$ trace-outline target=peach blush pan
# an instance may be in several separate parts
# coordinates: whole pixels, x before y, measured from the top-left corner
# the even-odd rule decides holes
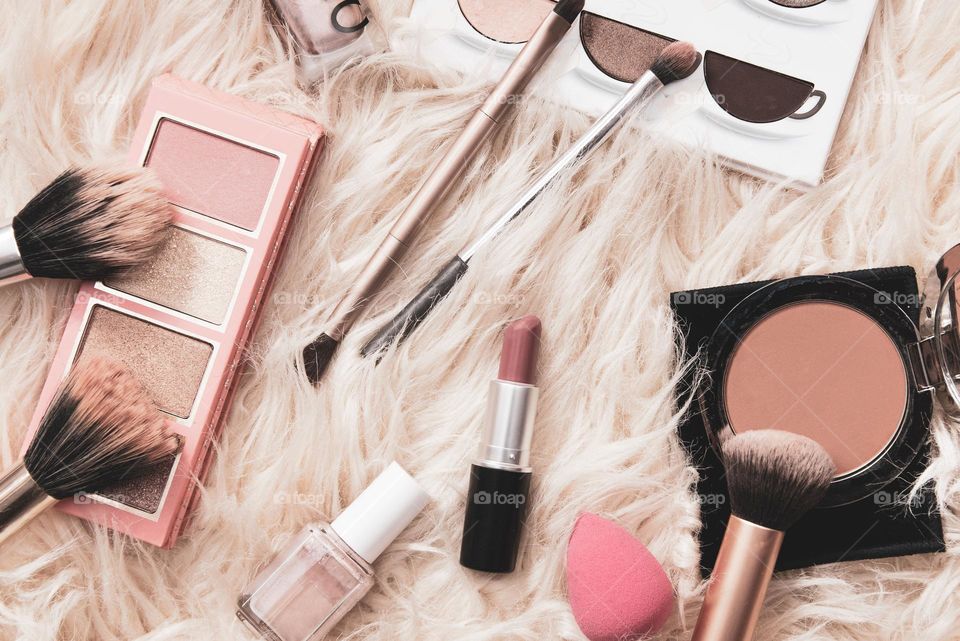
[[[838,472],[823,504],[827,506],[843,505],[869,497],[898,478],[922,448],[928,434],[934,397],[951,417],[960,418],[960,343],[955,322],[957,315],[956,277],[960,270],[960,245],[947,252],[931,273],[924,288],[919,325],[915,325],[894,296],[841,276],[805,276],[774,281],[752,292],[724,316],[706,345],[706,368],[710,380],[701,388],[698,402],[708,437],[715,452],[731,434],[758,429],[780,429],[808,436],[822,445],[836,462]]]
[[[37,425],[58,384],[76,362],[102,355],[125,363],[141,381],[184,445],[179,455],[95,495],[61,503],[60,509],[158,546],[171,547],[183,530],[208,463],[208,452],[226,414],[242,356],[279,257],[290,218],[294,212],[322,140],[322,129],[313,122],[167,75],[154,80],[131,145],[130,162],[151,167],[159,174],[166,195],[175,208],[174,226],[152,261],[110,282],[84,283],[74,306],[46,382],[26,443]]]
[[[731,428],[735,433],[757,429],[778,429],[809,437],[824,446],[836,465],[838,477],[849,474],[867,465],[883,453],[901,426],[906,405],[907,377],[905,365],[891,339],[877,322],[857,310],[838,303],[810,301],[786,306],[766,316],[749,331],[738,346],[728,366],[725,390],[726,406]],[[859,403],[852,399],[870,399]]]
[[[458,5],[464,18],[476,32],[491,40],[508,44],[518,44],[527,42],[539,26],[555,7],[555,0],[458,0]]]

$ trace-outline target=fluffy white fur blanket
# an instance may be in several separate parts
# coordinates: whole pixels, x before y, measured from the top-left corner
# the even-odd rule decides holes
[[[675,583],[680,602],[661,639],[686,639],[700,605],[693,475],[675,437],[677,414],[672,386],[678,368],[667,292],[740,280],[899,264],[925,269],[960,238],[960,45],[960,9],[954,0],[883,0],[832,158],[827,183],[806,195],[717,168],[709,159],[653,143],[639,134],[619,135],[563,188],[544,197],[493,254],[480,255],[468,277],[414,338],[376,367],[355,355],[362,340],[510,199],[535,171],[587,127],[587,117],[526,101],[425,230],[423,243],[359,323],[319,391],[308,387],[294,370],[295,356],[400,211],[439,148],[461,126],[485,88],[480,82],[431,71],[398,54],[377,55],[308,94],[297,88],[285,41],[269,27],[260,0],[50,0],[9,3],[0,20],[0,120],[3,144],[0,201],[8,217],[65,165],[123,152],[152,77],[165,71],[318,119],[329,126],[330,139],[253,348],[197,513],[184,539],[170,552],[135,544],[55,512],[45,515],[0,554],[0,638],[36,641],[245,639],[234,615],[234,600],[258,564],[303,524],[340,510],[391,460],[398,459],[430,488],[436,500],[377,564],[380,582],[336,630],[347,639],[494,640],[582,639],[565,599],[564,548],[577,513],[587,509],[617,520],[649,546]],[[758,635],[759,639],[956,639],[960,633],[960,565],[957,558],[957,427],[937,420],[934,435],[937,456],[930,470],[943,506],[949,551],[945,554],[834,565],[783,575],[772,585]],[[536,493],[521,569],[508,577],[488,578],[463,570],[456,562],[469,460],[474,456],[487,383],[495,373],[500,331],[507,320],[528,311],[545,319],[542,389],[534,458]],[[35,281],[0,291],[0,464],[14,462],[75,287]],[[382,2],[376,12],[389,30],[409,12],[409,1]],[[281,499],[297,491],[309,499],[295,504]]]

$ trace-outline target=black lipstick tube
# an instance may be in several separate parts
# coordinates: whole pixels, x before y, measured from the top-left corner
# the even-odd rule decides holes
[[[460,557],[460,565],[483,572],[511,573],[516,565],[521,537],[528,509],[532,474],[529,461],[538,393],[537,386],[496,379],[491,384],[484,425],[484,435],[479,459],[472,465],[466,506]]]

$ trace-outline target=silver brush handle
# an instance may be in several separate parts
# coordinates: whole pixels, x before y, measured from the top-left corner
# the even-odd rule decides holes
[[[566,170],[575,166],[608,137],[622,120],[637,107],[645,103],[663,88],[664,84],[650,71],[646,71],[627,91],[625,95],[609,110],[594,123],[589,130],[574,143],[568,150],[540,175],[534,184],[478,239],[458,254],[464,262],[469,261],[480,248],[497,235],[515,218],[519,215]]]
[[[0,478],[0,545],[17,532],[39,514],[54,504],[56,500],[48,495],[39,487],[21,462]]]
[[[30,277],[23,263],[19,249],[16,242],[12,225],[0,228],[0,287],[22,280]]]

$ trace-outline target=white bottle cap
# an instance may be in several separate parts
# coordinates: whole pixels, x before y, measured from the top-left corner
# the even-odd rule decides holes
[[[394,540],[429,502],[429,496],[411,476],[397,463],[393,462],[330,524],[335,533],[355,552],[369,563],[373,563],[376,559]]]

